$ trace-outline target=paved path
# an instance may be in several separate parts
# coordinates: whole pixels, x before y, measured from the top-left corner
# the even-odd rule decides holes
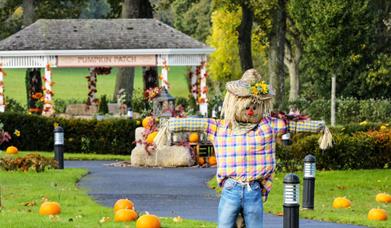
[[[115,201],[120,198],[128,198],[135,202],[137,210],[150,212],[159,216],[166,217],[180,216],[184,218],[199,220],[217,221],[217,214],[218,200],[214,191],[207,188],[206,183],[215,175],[215,169],[211,168],[167,168],[163,169],[157,168],[124,168],[108,166],[112,161],[65,161],[65,168],[74,167],[89,169],[90,174],[81,179],[79,186],[86,189],[91,196],[98,202],[108,207],[112,207]],[[329,223],[301,219],[299,227],[306,228],[320,227],[323,228],[354,228],[358,226]],[[265,214],[264,228],[282,228],[282,217]]]

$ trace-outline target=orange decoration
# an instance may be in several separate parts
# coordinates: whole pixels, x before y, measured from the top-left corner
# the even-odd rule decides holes
[[[338,197],[334,199],[333,204],[333,208],[347,208],[351,207],[351,201],[349,200],[345,197]]]
[[[208,162],[210,166],[211,165],[212,166],[217,164],[216,157],[214,156],[212,156],[208,158]]]
[[[203,157],[199,157],[198,160],[198,164],[201,166],[205,164],[205,159]]]
[[[371,220],[384,221],[388,219],[388,215],[386,211],[384,209],[374,208],[372,209],[368,212],[368,219]]]
[[[147,137],[146,142],[150,144],[153,144],[153,141],[156,136],[158,132],[154,132],[150,133]]]
[[[138,216],[136,211],[129,209],[120,209],[115,212],[114,221],[117,222],[127,222],[136,220]]]
[[[154,120],[154,118],[150,116],[149,116],[145,118],[144,118],[142,122],[142,126],[147,129],[150,129],[152,124]]]
[[[42,215],[56,215],[61,213],[61,208],[59,203],[57,202],[51,202],[47,201],[47,202],[42,203],[39,210],[39,214]]]
[[[137,220],[136,224],[136,228],[160,228],[160,220],[157,216],[148,214],[144,215],[143,215]]]
[[[376,195],[376,201],[380,203],[391,203],[391,195],[386,193],[380,193]]]
[[[127,199],[119,199],[119,201],[118,199],[114,205],[114,211],[116,212],[117,210],[124,209],[132,209],[133,211],[134,207],[134,203],[131,200]]]
[[[197,143],[199,141],[199,137],[198,133],[191,133],[189,136],[189,142],[192,143]]]
[[[14,146],[9,146],[8,148],[7,146],[6,153],[9,154],[17,154],[18,153],[18,149]]]

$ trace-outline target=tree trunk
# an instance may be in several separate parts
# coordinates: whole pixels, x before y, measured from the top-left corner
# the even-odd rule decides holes
[[[290,80],[289,101],[289,102],[293,102],[297,100],[299,96],[300,83],[299,76],[299,66],[302,54],[302,48],[300,42],[297,37],[293,36],[294,42],[293,40],[294,45],[292,46],[287,40],[285,46],[285,51],[284,62],[288,69],[289,76]]]
[[[243,72],[253,67],[252,55],[251,50],[251,46],[252,28],[254,15],[253,11],[248,4],[244,3],[241,4],[242,12],[242,16],[241,23],[238,28],[238,34],[239,54],[241,67]]]
[[[334,73],[332,76],[331,99],[331,126],[335,126],[336,120],[336,76]]]
[[[148,0],[124,0],[122,6],[121,18],[153,18],[153,10],[151,5]],[[113,96],[113,100],[117,100],[118,91],[122,88],[125,90],[127,99],[126,100],[127,105],[130,105],[133,93],[134,77],[135,67],[124,67],[119,69],[117,75],[115,88]]]
[[[25,27],[33,23],[34,21],[35,14],[34,11],[34,0],[23,0],[23,26]]]
[[[274,103],[274,108],[278,110],[283,110],[285,89],[284,80],[285,75],[284,68],[284,57],[285,39],[286,23],[285,0],[278,0],[278,5],[274,12],[273,19],[273,24],[272,31],[270,39],[269,64],[269,69],[270,83],[275,92]]]

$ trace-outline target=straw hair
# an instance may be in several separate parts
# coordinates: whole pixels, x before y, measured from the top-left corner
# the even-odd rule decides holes
[[[227,91],[223,104],[221,116],[222,117],[229,128],[236,128],[238,125],[238,121],[237,121],[235,116],[236,112],[240,111],[241,110],[245,107],[250,104],[259,104],[261,109],[261,113],[263,113],[263,117],[264,116],[271,112],[272,108],[272,103],[271,99],[265,100],[260,100],[255,97],[239,97]]]

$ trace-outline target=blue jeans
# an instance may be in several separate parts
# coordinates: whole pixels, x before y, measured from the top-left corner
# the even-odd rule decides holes
[[[248,185],[236,181],[232,179],[227,179],[224,184],[219,204],[218,211],[218,228],[231,228],[236,227],[236,219],[238,214],[242,209],[242,211],[246,226],[246,228],[263,228],[263,204],[261,190],[259,182],[254,182]]]

